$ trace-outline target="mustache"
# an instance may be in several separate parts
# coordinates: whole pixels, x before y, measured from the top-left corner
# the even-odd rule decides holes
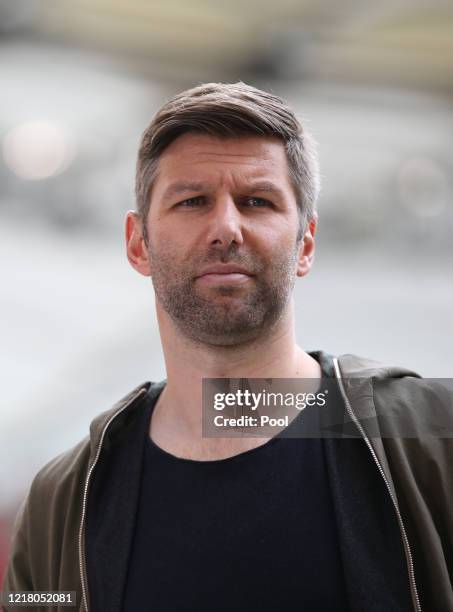
[[[198,266],[201,265],[226,264],[234,264],[248,269],[256,267],[257,263],[256,258],[249,255],[238,253],[238,245],[232,244],[225,247],[212,247],[205,257],[196,262]]]
[[[199,271],[211,266],[215,266],[217,264],[228,264],[236,266],[245,270],[251,274],[259,273],[263,268],[263,264],[256,261],[256,258],[251,259],[250,257],[232,257],[226,256],[220,257],[214,257],[204,258],[193,265],[193,272],[199,274]]]

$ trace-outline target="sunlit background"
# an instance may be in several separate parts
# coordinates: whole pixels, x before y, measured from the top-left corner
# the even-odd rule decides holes
[[[2,267],[1,367],[0,578],[5,565],[12,518],[36,471],[47,461],[85,436],[91,419],[141,382],[165,378],[151,283],[131,270],[124,254],[123,222],[125,211],[134,206],[133,177],[138,138],[157,108],[176,92],[204,81],[244,81],[273,91],[290,101],[319,143],[323,177],[317,259],[311,276],[296,283],[297,335],[306,350],[323,349],[336,354],[352,352],[415,369],[425,376],[446,377],[452,374],[453,234],[453,4],[448,1],[417,0],[343,1],[288,0],[270,1],[147,0],[0,0],[0,244]]]

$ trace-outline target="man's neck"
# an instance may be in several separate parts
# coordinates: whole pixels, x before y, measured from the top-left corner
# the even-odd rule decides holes
[[[162,312],[158,314],[167,372],[167,383],[154,408],[150,426],[150,436],[157,445],[176,456],[202,460],[210,460],[228,457],[265,443],[269,438],[202,438],[202,378],[303,378],[320,379],[322,370],[316,361],[295,343],[293,312],[292,307],[280,324],[265,337],[243,345],[223,347],[202,345],[180,336]]]

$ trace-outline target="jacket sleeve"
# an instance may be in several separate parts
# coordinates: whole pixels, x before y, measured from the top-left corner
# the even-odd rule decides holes
[[[70,591],[75,593],[80,602],[80,579],[78,549],[78,538],[80,523],[84,481],[90,451],[88,439],[84,439],[71,449],[54,458],[37,473],[33,480],[28,494],[18,512],[14,523],[8,564],[3,584],[3,591]],[[50,607],[44,605],[32,608],[36,612],[46,612]],[[6,612],[15,612],[18,608],[3,607]],[[50,608],[56,612],[58,606]]]
[[[27,591],[34,591],[30,565],[29,567],[28,539],[29,497],[27,496],[22,503],[19,509],[14,522],[10,547],[9,560],[3,582],[2,592]],[[7,612],[12,609],[4,605],[3,610]]]
[[[409,379],[397,380],[376,385],[375,403],[381,417],[385,414],[385,437],[383,441],[398,501],[414,557],[415,575],[421,593],[422,609],[453,611],[453,402],[453,395],[449,389],[433,379]]]

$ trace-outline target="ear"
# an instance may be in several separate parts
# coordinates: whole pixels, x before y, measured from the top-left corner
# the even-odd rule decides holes
[[[126,247],[127,257],[132,267],[144,276],[151,276],[151,268],[149,258],[148,250],[144,241],[142,223],[136,211],[128,211],[125,220],[125,227]]]
[[[315,238],[314,240],[317,224],[317,215],[315,212],[313,217],[308,224],[300,244],[297,268],[297,276],[304,277],[310,270],[314,261],[315,243]]]

